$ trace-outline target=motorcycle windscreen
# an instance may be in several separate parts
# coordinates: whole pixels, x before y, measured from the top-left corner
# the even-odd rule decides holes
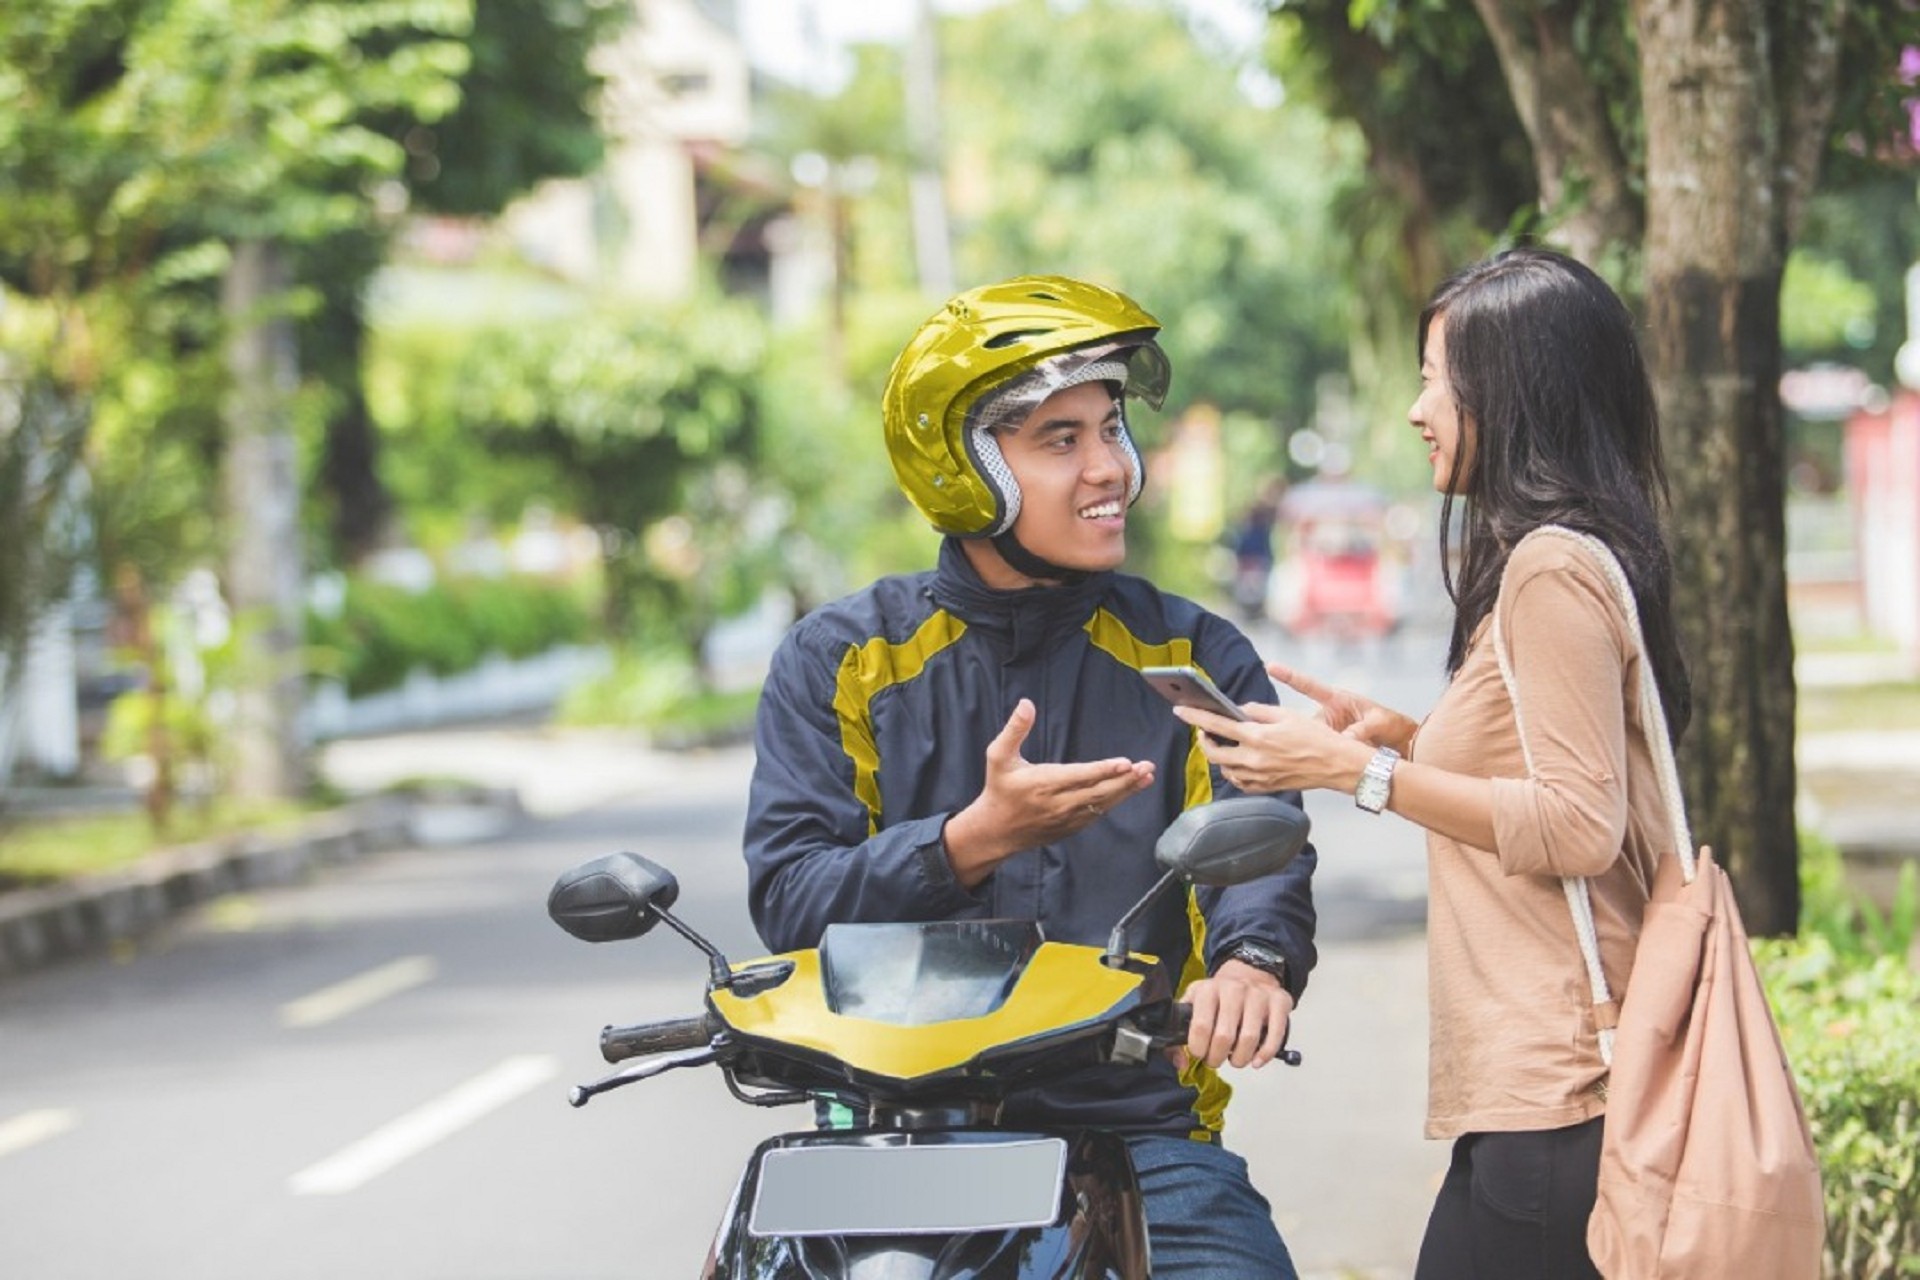
[[[1001,1007],[1044,938],[1038,924],[1028,920],[990,919],[985,920],[829,925],[819,948],[828,1007],[836,1013],[907,1027],[988,1015]]]
[[[947,1144],[810,1146],[767,1150],[762,1157],[748,1232],[755,1237],[935,1234],[1047,1226],[1058,1219],[1068,1146],[1059,1138],[1035,1137],[1011,1141]]]

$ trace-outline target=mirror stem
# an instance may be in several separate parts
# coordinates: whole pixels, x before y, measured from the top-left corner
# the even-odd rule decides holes
[[[1180,878],[1178,870],[1168,870],[1160,879],[1116,924],[1111,932],[1106,952],[1102,957],[1102,963],[1111,968],[1123,967],[1130,953],[1127,941],[1129,928],[1145,910],[1173,883]]]
[[[710,968],[710,989],[727,989],[732,986],[733,976],[730,965],[722,953],[703,937],[663,908],[656,905],[648,908],[665,923],[708,956]]]

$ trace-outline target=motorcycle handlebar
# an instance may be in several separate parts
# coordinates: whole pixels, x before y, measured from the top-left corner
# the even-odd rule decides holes
[[[1155,1037],[1156,1041],[1165,1045],[1183,1045],[1188,1038],[1193,1012],[1191,1004],[1184,1002],[1175,1002],[1168,1007],[1163,1026]],[[1282,1047],[1275,1060],[1290,1066],[1299,1066],[1303,1060],[1301,1053],[1297,1050],[1287,1047],[1283,1040]]]
[[[646,1055],[705,1047],[712,1040],[713,1028],[708,1015],[623,1026],[605,1026],[600,1035],[601,1052],[605,1061],[615,1063]]]

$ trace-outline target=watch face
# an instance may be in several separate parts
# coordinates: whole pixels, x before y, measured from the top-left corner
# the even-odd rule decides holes
[[[1283,977],[1286,969],[1285,957],[1269,948],[1253,943],[1238,944],[1228,956],[1279,977]]]
[[[1398,758],[1397,753],[1391,753],[1389,749],[1382,748],[1369,763],[1356,787],[1354,795],[1356,806],[1376,814],[1383,810],[1389,797],[1393,767]]]

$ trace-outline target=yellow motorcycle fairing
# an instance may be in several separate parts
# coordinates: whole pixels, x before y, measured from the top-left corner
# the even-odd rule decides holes
[[[1152,958],[1135,955],[1138,965],[1124,970],[1103,965],[1101,948],[1046,941],[1039,946],[1003,1003],[985,1015],[914,1025],[902,1025],[836,1013],[828,1004],[818,950],[802,950],[734,967],[738,970],[787,961],[795,968],[781,985],[745,997],[717,989],[709,997],[714,1009],[738,1034],[815,1051],[868,1075],[906,1081],[958,1068],[994,1050],[1099,1021],[1136,997]]]

